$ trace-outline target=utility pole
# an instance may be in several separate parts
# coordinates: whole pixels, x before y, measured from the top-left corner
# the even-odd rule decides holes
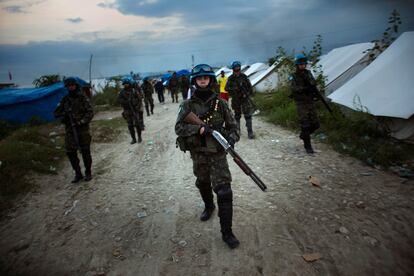
[[[89,84],[92,85],[91,81],[91,77],[92,65],[92,60],[93,56],[92,53],[90,57],[89,70]]]
[[[194,67],[194,57],[193,53],[191,57],[192,59],[192,67]]]

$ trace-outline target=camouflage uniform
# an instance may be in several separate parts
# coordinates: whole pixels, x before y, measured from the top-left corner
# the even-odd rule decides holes
[[[171,93],[172,100],[174,103],[174,98],[177,103],[178,103],[178,93],[180,84],[179,83],[179,79],[175,76],[173,75],[170,79],[168,83],[168,89],[169,89]]]
[[[312,75],[310,71],[305,69],[306,70],[294,72],[289,78],[292,95],[291,96],[294,100],[296,104],[300,127],[301,127],[301,132],[300,137],[305,143],[305,148],[310,147],[310,135],[316,130],[320,127],[315,105],[315,101],[316,97],[314,93],[313,89],[316,89],[316,82]]]
[[[141,140],[141,131],[144,130],[143,111],[142,96],[138,89],[133,89],[132,87],[129,89],[125,89],[121,90],[118,96],[118,100],[120,104],[123,108],[122,116],[127,122],[129,131],[132,137],[132,141],[136,141],[135,134],[134,125],[137,130],[138,135],[138,139]],[[132,111],[131,106],[133,109]]]
[[[65,146],[67,155],[74,170],[78,176],[81,176],[80,162],[77,156],[77,150],[79,150],[82,155],[85,168],[85,174],[91,176],[91,171],[92,159],[90,151],[91,137],[89,129],[89,125],[94,115],[91,103],[87,97],[82,93],[78,87],[76,91],[68,93],[69,95],[64,96],[54,111],[54,116],[62,121],[65,125]],[[78,138],[79,148],[74,137],[74,133],[69,114],[72,116]]]
[[[252,126],[252,116],[254,112],[254,107],[250,97],[253,93],[252,85],[246,75],[242,73],[238,74],[240,75],[233,74],[229,77],[225,89],[229,93],[232,98],[231,106],[234,111],[236,120],[240,130],[240,124],[241,114],[243,113],[246,121],[246,125],[249,135],[249,136],[253,135]]]
[[[196,185],[205,204],[205,210],[200,218],[202,220],[207,220],[214,209],[213,190],[217,195],[217,200],[219,208],[219,213],[221,229],[223,235],[232,235],[232,216],[233,212],[231,183],[232,179],[226,157],[226,152],[211,135],[203,136],[199,134],[200,126],[188,124],[183,121],[186,115],[191,111],[208,123],[211,129],[219,131],[233,144],[239,140],[239,134],[236,122],[231,111],[226,102],[218,98],[217,93],[212,93],[209,99],[204,101],[197,97],[197,89],[190,99],[183,102],[180,107],[175,129],[178,136],[177,142],[182,150],[189,150],[193,161],[193,171],[196,178]]]
[[[189,78],[183,75],[180,79],[180,89],[182,94],[183,100],[186,100],[187,98],[188,92],[190,85]]]
[[[154,101],[152,95],[154,93],[154,89],[152,84],[148,81],[144,81],[144,82],[141,87],[142,90],[144,95],[144,100],[146,112],[149,117],[150,115],[150,111],[149,107],[151,107],[151,114],[153,114],[154,106]]]

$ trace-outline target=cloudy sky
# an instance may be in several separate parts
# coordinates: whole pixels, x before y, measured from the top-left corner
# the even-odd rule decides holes
[[[316,34],[322,34],[324,52],[339,46],[360,42],[366,42],[380,37],[387,26],[387,18],[393,9],[397,9],[401,14],[403,23],[402,31],[414,31],[414,0],[339,0],[335,1],[323,0],[208,0],[35,0],[0,0],[0,81],[8,81],[8,71],[12,73],[14,82],[25,85],[30,84],[33,79],[45,74],[77,75],[88,79],[89,56],[93,54],[93,77],[101,77],[131,72],[144,72],[181,69],[191,67],[191,55],[194,55],[196,63],[208,63],[217,66],[227,64],[236,59],[248,63],[266,60],[274,55],[277,47],[282,46],[289,50],[301,50],[304,46],[310,49]]]

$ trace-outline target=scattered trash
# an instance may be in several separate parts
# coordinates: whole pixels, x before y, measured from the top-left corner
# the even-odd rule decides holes
[[[151,140],[147,142],[147,145],[153,145],[153,141]]]
[[[114,257],[118,257],[117,258],[121,256],[121,252],[120,248],[115,248],[112,250],[112,254]]]
[[[181,240],[178,244],[182,247],[183,247],[187,246],[187,242],[185,240]]]
[[[274,140],[276,139],[272,139],[271,142],[279,143],[281,141],[278,139]]]
[[[319,253],[309,253],[302,255],[303,259],[307,262],[313,262],[320,259],[321,257],[322,259],[322,255]]]
[[[349,234],[349,230],[347,229],[343,226],[342,225],[339,229],[339,232],[346,235],[347,234]]]
[[[56,170],[56,168],[52,166],[50,166],[49,169],[50,171],[55,172]]]
[[[309,176],[309,182],[314,186],[321,188],[320,182],[317,178],[313,176]]]
[[[146,212],[144,211],[142,212],[138,212],[137,215],[138,218],[143,218],[148,216]]]
[[[65,210],[64,216],[65,216],[72,212],[74,208],[75,208],[79,201],[80,200],[75,200],[73,203],[71,208],[66,211]]]

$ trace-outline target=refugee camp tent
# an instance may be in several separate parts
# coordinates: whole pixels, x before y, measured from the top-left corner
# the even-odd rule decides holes
[[[64,86],[63,81],[46,87],[38,88],[7,88],[2,90],[0,96],[0,120],[3,120],[15,123],[26,123],[35,117],[44,121],[49,122],[55,120],[53,112],[60,100],[68,93],[66,88]],[[88,84],[84,80],[77,78],[78,82],[82,86]]]
[[[232,73],[232,69],[230,69],[226,67],[223,67],[221,68],[215,72],[216,77],[218,77],[220,75],[221,71],[224,71],[225,73],[225,75]]]
[[[262,63],[255,63],[251,65],[250,66],[244,73],[249,79],[251,81],[256,76],[262,72],[269,68],[270,67],[266,64]]]
[[[321,57],[321,58],[317,65],[321,67],[323,75],[327,77],[325,84],[325,94],[328,95],[337,89],[365,68],[368,64],[368,54],[366,51],[375,45],[372,43],[359,43],[333,49],[327,54]]]
[[[414,62],[414,55],[411,53],[414,48],[414,32],[405,32],[369,65],[358,74],[330,95],[328,97],[334,102],[348,107],[355,110],[362,109],[373,115],[389,118],[391,122],[390,125],[394,138],[414,140],[414,94],[412,90],[414,86],[414,80],[411,73]]]
[[[100,78],[98,79],[93,79],[91,80],[92,84],[93,91],[94,93],[99,92],[97,93],[102,92],[103,89],[109,82],[110,81],[104,78]]]
[[[184,75],[188,77],[188,75],[189,77],[191,73],[190,71],[186,69],[183,69],[176,72],[177,73],[177,77],[180,77]]]
[[[277,66],[277,62],[265,70],[260,72],[260,73],[253,78],[252,77],[251,83],[254,88],[256,92],[262,93],[267,92],[274,90],[278,87],[278,79]]]

